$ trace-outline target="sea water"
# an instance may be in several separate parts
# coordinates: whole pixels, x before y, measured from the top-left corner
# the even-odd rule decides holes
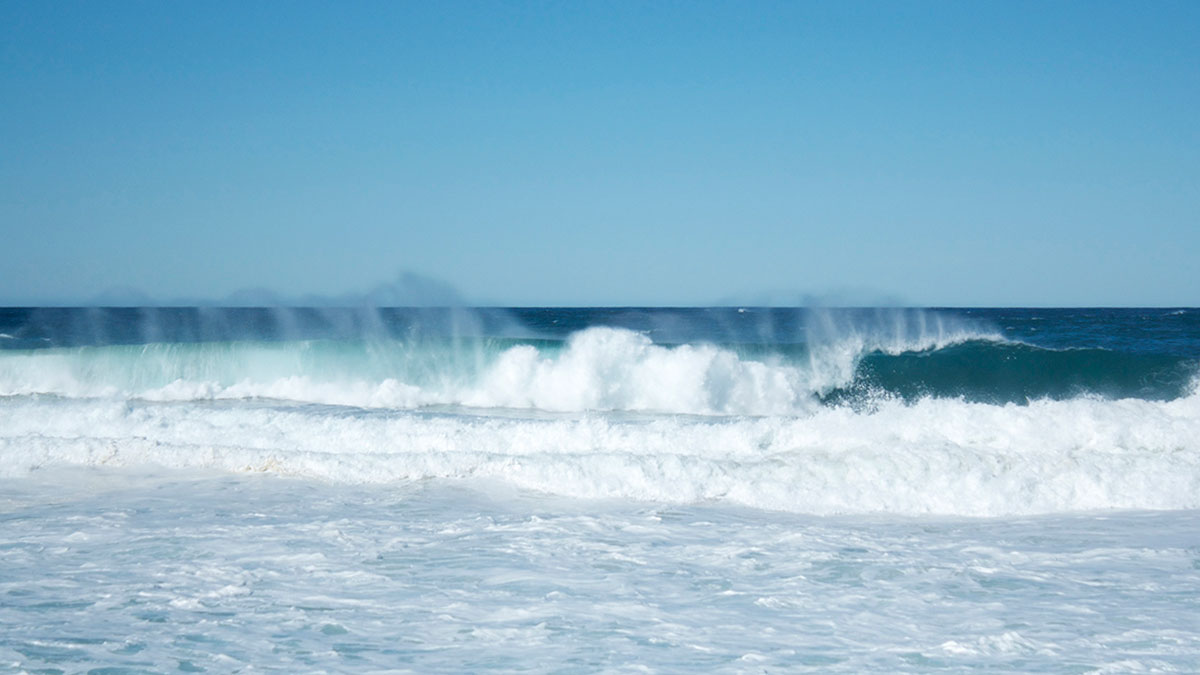
[[[630,309],[42,309],[0,309],[0,668],[19,672],[454,671],[912,671],[1195,672],[1200,668],[1200,317],[1196,310]]]

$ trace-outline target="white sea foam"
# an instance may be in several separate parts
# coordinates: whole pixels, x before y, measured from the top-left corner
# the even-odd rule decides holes
[[[239,471],[267,471],[344,483],[453,479],[486,479],[553,494],[685,503],[717,502],[805,513],[866,513],[997,515],[1121,508],[1178,509],[1200,507],[1200,395],[1167,402],[1080,399],[999,406],[929,398],[910,405],[887,401],[872,413],[825,407],[805,416],[711,418],[630,414],[437,413],[353,410],[339,407],[17,398],[0,405],[0,474],[24,475],[43,466],[161,466]]]
[[[575,501],[480,485],[475,489],[436,480],[399,486],[342,485],[258,476],[63,470],[16,481],[0,479],[0,671],[113,669],[250,671],[265,663],[295,672],[446,672],[530,670],[529,663],[570,663],[588,672],[916,672],[945,671],[1056,672],[1198,672],[1200,636],[1194,600],[1200,592],[1196,542],[1200,511],[1132,512],[1001,519],[814,517],[704,505],[687,506]]]
[[[459,394],[454,402],[477,407],[531,408],[555,411],[608,410],[662,411],[701,414],[766,414],[794,412],[804,407],[817,387],[807,372],[793,366],[742,359],[730,351],[707,345],[686,345],[670,348],[653,345],[646,336],[624,330],[592,329],[574,335],[561,355],[546,357],[528,345],[509,349],[486,371],[480,383]]]

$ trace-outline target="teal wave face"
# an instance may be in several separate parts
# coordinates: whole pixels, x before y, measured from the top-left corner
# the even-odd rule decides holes
[[[1169,400],[1188,395],[1194,386],[1198,368],[1195,360],[1167,354],[1117,352],[1096,348],[1054,350],[1018,343],[972,341],[929,351],[893,355],[874,353],[865,356],[860,363],[853,384],[835,389],[823,398],[830,403],[850,400],[880,393],[912,401],[923,397],[956,398],[987,403],[1020,403],[1040,399],[1064,399],[1087,395],[1109,398],[1138,398],[1152,400]]]

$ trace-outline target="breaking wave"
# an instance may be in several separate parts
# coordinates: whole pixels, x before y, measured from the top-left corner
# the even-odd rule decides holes
[[[1196,363],[1172,356],[1117,353],[1100,349],[1051,350],[1010,342],[993,335],[964,333],[869,341],[859,336],[827,344],[774,347],[703,344],[659,345],[639,331],[599,327],[578,331],[564,340],[523,341],[492,339],[453,342],[343,341],[179,343],[65,348],[0,352],[0,395],[50,394],[67,397],[112,397],[175,400],[268,398],[311,403],[404,409],[443,405],[483,408],[522,408],[561,412],[595,410],[724,415],[804,414],[823,404],[898,398],[911,401],[927,396],[999,403],[1088,395],[1165,400],[1188,394]]]

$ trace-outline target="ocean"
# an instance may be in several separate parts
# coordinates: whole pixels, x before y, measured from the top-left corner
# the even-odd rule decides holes
[[[0,672],[954,672],[1200,672],[1200,309],[485,308],[199,308],[0,308]]]

